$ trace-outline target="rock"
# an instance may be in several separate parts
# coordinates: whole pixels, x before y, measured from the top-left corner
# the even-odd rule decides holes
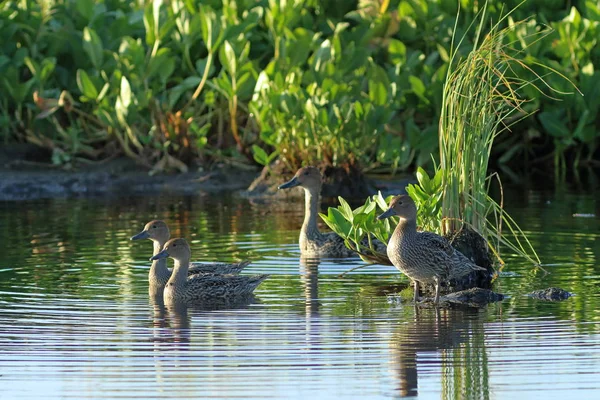
[[[495,302],[501,301],[506,297],[502,294],[491,291],[493,290],[478,288],[473,288],[451,293],[440,297],[440,307],[447,307],[453,304],[479,308]],[[412,291],[410,295],[403,293],[387,296],[388,303],[395,304],[406,302],[412,302]],[[422,299],[417,305],[427,307],[435,306],[434,301],[434,296]]]
[[[539,290],[534,291],[528,294],[529,297],[539,300],[548,301],[562,301],[567,299],[573,295],[573,294],[562,289],[554,287],[550,287],[550,288]]]
[[[481,307],[494,302],[502,301],[506,297],[502,294],[494,292],[488,289],[476,288],[450,293],[440,298],[440,302],[448,302],[458,304],[468,305],[474,307]]]

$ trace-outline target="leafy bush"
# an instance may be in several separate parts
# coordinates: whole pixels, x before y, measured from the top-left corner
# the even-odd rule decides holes
[[[479,2],[413,0],[393,3],[385,0],[364,0],[344,3],[314,0],[224,1],[195,2],[186,0],[134,2],[125,1],[55,0],[43,1],[0,2],[0,112],[0,131],[3,141],[29,141],[54,150],[56,162],[68,162],[79,156],[100,160],[120,151],[150,167],[184,169],[192,159],[236,155],[268,164],[268,155],[275,153],[292,169],[301,164],[357,165],[368,170],[395,171],[428,164],[436,148],[443,84],[448,69],[452,33],[462,37],[483,5]],[[560,96],[561,104],[525,87],[529,109],[542,109],[514,126],[516,134],[499,136],[497,147],[501,163],[517,162],[521,155],[554,153],[557,165],[565,165],[574,153],[573,163],[592,162],[598,139],[598,103],[600,52],[597,45],[600,4],[589,0],[565,10],[563,2],[528,1],[512,15],[516,19],[533,16],[508,33],[510,42],[522,52],[523,65],[536,72],[539,64],[549,65],[580,87],[585,96]],[[533,34],[546,24],[555,29],[549,37],[536,41]],[[464,56],[472,46],[473,36],[467,36],[456,52]],[[500,15],[505,3],[494,1],[488,6],[491,17]],[[565,83],[549,77],[549,85],[567,92]],[[462,14],[461,23],[454,26],[459,6]]]

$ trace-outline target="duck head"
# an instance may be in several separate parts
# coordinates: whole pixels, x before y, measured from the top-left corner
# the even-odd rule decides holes
[[[163,247],[162,251],[150,258],[150,261],[152,261],[164,258],[170,257],[177,261],[189,260],[191,256],[191,251],[189,246],[186,240],[181,238],[174,238],[165,243]]]
[[[410,196],[406,195],[399,195],[394,197],[393,197],[389,205],[389,208],[383,213],[376,218],[379,220],[385,219],[393,216],[397,216],[402,219],[409,220],[416,220],[417,214],[417,209],[415,204],[413,200]]]
[[[316,167],[312,167],[304,167],[299,169],[291,180],[279,186],[278,189],[287,189],[299,186],[308,189],[318,189],[321,187],[321,183],[322,179],[320,171]]]
[[[162,243],[166,242],[170,238],[170,233],[168,227],[164,221],[158,220],[154,220],[147,223],[144,228],[141,232],[131,237],[130,240],[148,239]]]

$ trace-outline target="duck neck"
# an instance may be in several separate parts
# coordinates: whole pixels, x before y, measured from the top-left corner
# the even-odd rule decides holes
[[[174,259],[174,265],[173,272],[168,282],[168,285],[173,285],[176,287],[182,287],[187,280],[188,273],[189,267],[189,259],[181,259],[183,260]]]
[[[150,275],[154,277],[164,277],[168,278],[170,276],[170,272],[167,266],[167,258],[161,258],[153,261],[150,270]],[[153,240],[153,255],[157,255],[161,251],[163,246],[165,242],[158,240]]]
[[[319,196],[320,188],[304,188],[305,192],[305,216],[301,231],[301,237],[303,236],[309,239],[313,239],[319,237],[320,235],[317,224],[318,209],[320,200]]]
[[[400,237],[405,238],[411,236],[417,232],[416,225],[416,219],[408,219],[400,218],[399,222],[395,229],[394,234],[395,237]]]

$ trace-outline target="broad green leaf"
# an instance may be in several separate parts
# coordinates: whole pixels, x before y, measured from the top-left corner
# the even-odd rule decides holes
[[[76,0],[75,2],[75,6],[77,10],[78,13],[84,17],[87,21],[88,23],[92,18],[94,13],[94,9],[95,1],[93,0]]]
[[[347,238],[351,230],[352,226],[350,222],[346,220],[342,214],[339,210],[334,208],[330,208],[331,212],[330,216],[333,216],[335,223],[336,228],[334,231],[343,238]]]
[[[225,41],[220,51],[220,60],[222,64],[226,67],[227,71],[231,76],[235,77],[237,68],[237,62],[235,50],[234,50],[229,41]]]
[[[561,138],[565,138],[570,136],[570,132],[564,123],[557,114],[557,113],[549,111],[538,113],[538,117],[540,121],[547,133],[554,137]]]
[[[103,61],[103,45],[101,40],[94,30],[86,26],[83,31],[83,48],[93,65],[96,69],[100,69],[102,65]]]
[[[339,209],[344,218],[349,221],[352,222],[354,215],[350,206],[341,196],[337,196],[340,203]]]
[[[404,64],[406,60],[406,48],[405,44],[400,41],[396,39],[390,39],[388,49],[389,58],[392,63],[400,66]]]
[[[171,53],[171,50],[167,48],[160,48],[150,59],[147,68],[146,74],[147,78],[152,78],[158,76],[161,82],[165,83],[170,76],[173,72],[175,68],[175,60]]]
[[[192,76],[187,78],[182,82],[169,90],[168,97],[169,95],[169,107],[174,108],[176,104],[179,100],[183,93],[190,91],[198,86],[201,80],[201,78],[197,76]]]
[[[413,75],[411,75],[410,77],[409,75],[409,80],[413,93],[415,93],[423,103],[427,105],[431,103],[429,99],[426,95],[426,88],[421,79]]]
[[[431,193],[432,186],[430,180],[430,179],[427,173],[422,167],[418,167],[417,170],[416,174],[418,182],[426,193]]]
[[[389,80],[385,71],[380,67],[374,64],[373,63],[371,71],[368,82],[369,94],[369,98],[377,105],[382,106],[388,103],[388,94]]]
[[[262,148],[257,145],[252,145],[253,155],[254,160],[259,164],[264,166],[268,165],[268,158],[267,154]]]
[[[375,194],[373,197],[377,204],[381,210],[385,211],[389,208],[388,203],[379,190],[376,196]]]
[[[76,73],[76,82],[79,89],[83,96],[88,100],[96,100],[98,97],[98,91],[96,87],[92,81],[89,77],[86,71],[79,68]]]
[[[123,105],[124,109],[128,109],[131,103],[132,99],[132,95],[131,88],[129,82],[125,76],[122,76],[120,86],[120,98],[122,102],[122,107]]]

